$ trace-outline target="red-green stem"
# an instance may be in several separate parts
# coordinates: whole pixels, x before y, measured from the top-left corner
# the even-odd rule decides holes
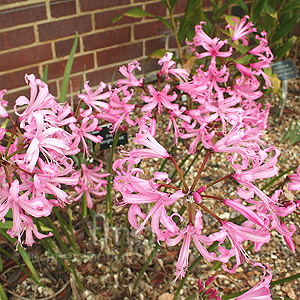
[[[224,219],[222,219],[218,216],[205,206],[201,203],[197,203],[198,207],[199,206],[215,218],[222,224],[223,220]]]
[[[204,159],[204,161],[203,161],[198,173],[194,181],[190,190],[193,191],[194,191],[196,185],[199,179],[204,168],[207,161],[208,161],[210,154],[211,156],[212,151],[210,150],[208,150]]]
[[[82,103],[82,99],[79,99],[79,100],[76,110],[75,115],[76,121],[78,119],[80,111],[81,103]]]
[[[205,195],[201,194],[201,197],[204,198],[210,198],[218,200],[223,201],[223,198],[221,197],[210,195]]]
[[[4,167],[5,173],[7,181],[9,185],[10,188],[12,183],[11,179],[10,172],[9,172],[7,167],[5,165]]]
[[[34,176],[34,174],[22,168],[21,168],[14,164],[13,166],[14,168],[19,170],[31,176]]]
[[[165,184],[160,184],[160,187],[164,187],[169,188],[176,190],[180,190],[180,189],[171,185]]]
[[[170,158],[173,163],[184,186],[185,190],[185,191],[182,192],[187,193],[189,190],[188,186],[181,171],[180,171],[179,167],[176,162],[174,158],[172,157],[174,156],[170,156]]]
[[[216,180],[217,181],[212,182],[207,185],[206,184],[206,188],[207,188],[214,185],[215,184],[219,182],[228,178],[231,178],[233,174],[234,173],[231,173],[223,177]]]
[[[24,144],[14,152],[7,156],[6,158],[7,160],[12,157],[16,154],[20,153],[24,148],[25,146],[25,144]]]
[[[148,96],[151,96],[149,92],[146,88],[144,84],[141,85],[143,86],[141,86]]]
[[[285,177],[285,178],[281,186],[281,189],[283,189],[286,182],[287,182],[288,178],[289,177]]]
[[[13,129],[11,133],[11,135],[8,142],[4,155],[6,157],[8,153],[10,146],[12,142],[17,128],[17,124],[19,122],[16,122],[15,124],[14,122],[14,126]]]
[[[190,224],[194,225],[195,213],[195,208],[193,204],[194,203],[188,202],[187,204],[187,208],[189,223],[192,223]]]

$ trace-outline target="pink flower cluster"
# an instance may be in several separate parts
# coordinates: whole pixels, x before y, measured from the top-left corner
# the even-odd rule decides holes
[[[224,271],[235,272],[238,266],[245,262],[267,268],[254,260],[243,247],[244,242],[253,242],[255,251],[259,251],[264,244],[270,241],[272,230],[276,230],[284,239],[291,250],[295,251],[292,236],[297,227],[285,218],[294,212],[299,203],[286,197],[282,189],[276,190],[272,196],[268,195],[257,186],[257,180],[270,178],[279,174],[276,164],[280,151],[263,140],[264,132],[268,127],[269,104],[264,110],[257,100],[264,94],[261,90],[271,86],[271,82],[264,69],[269,68],[273,58],[265,32],[255,36],[259,46],[249,48],[247,53],[253,57],[245,66],[242,59],[245,55],[235,51],[236,41],[242,41],[243,45],[248,47],[248,35],[256,31],[251,22],[247,23],[247,15],[239,22],[235,19],[235,26],[226,26],[234,31],[230,41],[217,38],[210,38],[203,30],[204,22],[197,26],[194,40],[188,43],[198,59],[207,59],[209,63],[198,67],[194,75],[189,76],[188,70],[177,69],[171,53],[167,53],[159,62],[162,67],[158,75],[158,87],[144,85],[141,80],[136,79],[129,70],[133,65],[128,66],[128,72],[123,74],[127,79],[119,82],[124,91],[132,86],[140,86],[144,91],[141,96],[145,104],[141,106],[141,116],[138,121],[139,130],[134,141],[142,147],[134,149],[127,153],[123,152],[123,157],[114,162],[113,168],[117,174],[114,180],[115,189],[121,193],[123,199],[117,204],[128,206],[128,220],[135,229],[136,234],[141,234],[148,224],[156,235],[158,243],[164,242],[169,246],[174,246],[183,241],[176,266],[176,278],[185,276],[189,266],[189,252],[192,241],[201,255],[209,261],[221,261]],[[176,144],[179,139],[193,139],[189,147],[190,154],[197,153],[202,145],[208,151],[193,184],[188,184],[173,157],[155,138],[156,134],[155,130],[157,114],[168,113],[169,121],[166,131],[173,132]],[[227,153],[232,169],[228,174],[206,186],[199,182],[205,164],[214,153]],[[157,158],[166,159],[173,164],[183,184],[183,188],[172,185],[168,173],[156,172],[151,179],[145,179],[144,171],[136,166],[144,159]],[[209,188],[216,183],[229,178],[240,184],[233,199],[227,199],[209,194]],[[212,199],[226,210],[238,212],[243,218],[242,224],[220,218],[206,206],[206,199]],[[272,275],[265,276],[256,287],[236,299],[253,299],[259,294],[265,299],[271,299],[269,285]],[[219,230],[207,235],[201,233],[204,226],[203,214],[209,214],[219,222]],[[184,93],[193,102],[192,109],[181,107],[176,101]],[[297,174],[290,176],[290,190],[299,190],[300,174],[299,167]],[[182,214],[172,211],[176,203],[185,207],[186,213]],[[173,89],[168,82],[172,75],[180,82]],[[219,248],[215,251],[208,251],[207,247],[216,242]],[[148,204],[152,204],[150,210],[146,213]],[[134,61],[134,67],[139,65]]]
[[[101,165],[93,168],[87,168],[84,163],[80,166],[76,165],[70,155],[80,155],[84,157],[89,155],[87,140],[97,143],[101,142],[102,137],[91,135],[91,131],[99,130],[99,120],[87,110],[80,109],[78,115],[74,114],[70,106],[66,103],[60,104],[55,99],[48,91],[48,86],[32,74],[25,76],[25,81],[30,87],[30,100],[23,95],[16,99],[14,109],[17,120],[10,117],[3,107],[7,105],[7,101],[1,100],[1,117],[9,118],[13,124],[12,130],[2,129],[1,134],[2,141],[7,141],[0,148],[1,187],[0,192],[0,220],[5,223],[5,218],[12,218],[13,226],[7,233],[12,237],[17,237],[17,244],[23,245],[22,236],[25,231],[25,244],[30,246],[34,243],[33,234],[39,239],[51,236],[51,231],[48,235],[38,232],[33,222],[34,218],[46,217],[50,215],[53,206],[64,206],[80,199],[85,192],[88,208],[93,206],[90,193],[98,196],[106,193],[103,189],[106,185],[106,180],[100,179],[109,175],[101,172]],[[75,190],[72,197],[70,190]],[[105,96],[110,96],[110,91]],[[1,98],[5,92],[1,92]]]

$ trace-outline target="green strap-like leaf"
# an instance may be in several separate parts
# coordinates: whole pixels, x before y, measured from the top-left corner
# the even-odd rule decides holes
[[[149,17],[155,18],[163,22],[168,28],[172,30],[172,26],[170,22],[164,18],[152,14],[139,8],[135,7],[126,12],[112,19],[111,18],[111,23],[113,24],[120,20],[124,16],[126,16],[134,18],[140,18],[148,16]]]
[[[27,266],[36,282],[39,284],[40,284],[38,275],[30,259],[30,257],[26,250],[24,249],[19,245],[18,247],[18,251],[19,253],[22,257]]]
[[[42,81],[45,83],[47,83],[48,77],[48,65],[46,65],[44,69],[43,74]]]
[[[68,59],[64,73],[64,74],[61,86],[60,95],[60,103],[65,102],[68,89],[69,81],[73,63],[74,59],[74,56],[76,52],[78,41],[78,34],[76,33],[74,42]]]
[[[180,43],[181,43],[187,38],[192,41],[194,35],[195,35],[194,27],[202,21],[204,20],[204,16],[202,8],[202,0],[189,0],[187,3],[185,11],[185,15],[183,20],[180,25],[180,27],[178,33],[178,38]]]
[[[4,300],[8,300],[8,299],[1,284],[0,285],[0,299]]]
[[[287,35],[293,28],[298,22],[300,19],[300,13],[295,15],[289,20],[290,21],[283,23],[285,24],[280,24],[282,25],[280,30],[277,30],[275,34],[273,35],[271,43],[275,42],[281,38]]]

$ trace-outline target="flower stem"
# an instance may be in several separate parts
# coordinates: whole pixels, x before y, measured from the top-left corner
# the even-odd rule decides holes
[[[8,159],[7,160],[9,159],[15,155],[19,153],[24,149],[25,145],[24,143],[23,145],[14,152],[9,155],[4,159]]]
[[[78,102],[76,110],[75,115],[76,120],[78,120],[80,109],[82,101],[82,99],[79,99],[79,102]]]
[[[223,177],[216,180],[217,181],[212,182],[207,185],[206,184],[206,188],[207,188],[214,185],[215,184],[219,182],[228,178],[232,177],[233,173],[231,173]]]
[[[184,186],[185,190],[185,191],[182,192],[187,193],[189,190],[188,186],[181,171],[180,170],[174,158],[172,157],[174,156],[170,156],[170,158],[172,161],[177,171]]]
[[[12,144],[13,139],[17,128],[18,122],[15,122],[14,125],[13,129],[11,133],[11,135],[8,142],[4,155],[6,158],[8,153],[11,143]]]
[[[193,191],[194,191],[194,189],[199,179],[204,168],[206,163],[209,158],[209,157],[212,152],[212,150],[208,150],[204,159],[204,161],[203,161],[201,166],[195,179],[190,190]]]
[[[221,197],[210,195],[205,195],[201,194],[201,197],[204,198],[210,198],[218,200],[223,201],[223,198]]]
[[[222,224],[223,220],[224,219],[222,219],[218,216],[205,206],[201,203],[197,203],[198,207],[199,206],[215,218]]]
[[[174,186],[166,184],[162,184],[164,183],[160,184],[160,187],[164,187],[169,188],[176,190],[180,190],[181,189]]]

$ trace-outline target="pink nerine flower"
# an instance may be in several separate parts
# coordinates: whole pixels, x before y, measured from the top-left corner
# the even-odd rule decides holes
[[[57,103],[53,96],[49,93],[47,84],[43,83],[41,80],[35,78],[34,74],[27,75],[26,73],[25,78],[26,83],[30,85],[30,101],[25,96],[21,96],[17,98],[14,106],[15,114],[19,117],[20,123],[20,127],[24,129],[25,123],[31,123],[32,118],[34,112],[38,112],[43,115],[52,112],[48,109],[57,105]],[[26,109],[20,114],[17,110],[18,106],[27,105]],[[37,90],[39,86],[39,91]]]
[[[288,183],[289,189],[290,190],[300,190],[300,164],[297,168],[297,172],[296,173],[291,175],[288,178],[292,181]]]
[[[74,142],[77,146],[80,142],[82,142],[84,153],[84,155],[89,156],[89,151],[88,146],[85,139],[91,140],[95,143],[101,143],[103,137],[99,135],[94,135],[89,132],[97,131],[101,128],[98,127],[98,119],[96,118],[92,115],[88,116],[90,117],[85,117],[81,120],[80,127],[78,126],[78,122],[76,125],[73,123],[69,125],[69,126],[72,131],[72,137],[74,138]]]
[[[102,196],[106,195],[106,190],[101,189],[107,185],[107,181],[102,178],[109,176],[111,174],[107,173],[103,173],[101,172],[102,168],[102,164],[96,167],[92,165],[91,165],[87,167],[85,164],[81,164],[82,174],[79,180],[79,186],[76,186],[75,189],[78,194],[78,195],[72,200],[77,201],[83,197],[85,195],[87,201],[87,205],[90,209],[94,206],[92,201],[91,194],[98,196]]]
[[[157,76],[160,77],[164,74],[166,76],[166,80],[170,80],[170,78],[169,74],[171,74],[175,76],[179,81],[184,81],[186,82],[188,80],[189,74],[186,69],[182,69],[176,68],[176,62],[172,60],[171,59],[173,55],[174,54],[170,52],[166,52],[166,53],[158,62],[158,64],[162,66],[161,70],[157,73]]]
[[[242,226],[237,225],[228,221],[223,221],[222,224],[221,231],[225,232],[230,241],[232,248],[228,250],[224,247],[218,247],[222,257],[227,257],[228,261],[230,257],[235,256],[236,258],[236,263],[231,271],[223,264],[222,268],[227,272],[234,273],[239,265],[245,261],[249,261],[247,254],[242,245],[243,242],[248,240],[254,242],[255,247],[255,251],[258,251],[263,244],[269,242],[270,238],[270,233],[267,228],[255,229],[249,228]]]
[[[49,158],[53,161],[55,161],[55,156],[58,155],[62,157],[65,157],[64,150],[70,150],[63,138],[60,138],[56,135],[61,135],[65,132],[62,128],[52,127],[47,128],[42,114],[37,113],[33,112],[32,114],[33,122],[25,127],[27,131],[24,133],[24,137],[31,142],[24,157],[24,162],[28,163],[28,168],[31,172],[35,166],[39,156],[40,151],[47,158]]]
[[[272,274],[270,273],[267,277],[265,273],[264,276],[262,280],[255,286],[245,293],[235,299],[236,300],[272,300],[270,290],[270,283],[272,279]],[[269,270],[270,272],[270,268],[267,266]],[[261,265],[259,264],[253,264],[256,265]]]
[[[0,91],[0,117],[5,118],[9,115],[8,114],[4,108],[3,106],[5,106],[6,107],[8,103],[8,102],[2,99],[7,90],[5,89],[1,90]]]
[[[184,277],[188,267],[189,255],[189,249],[192,237],[195,245],[202,256],[206,259],[210,261],[219,260],[224,263],[228,261],[228,258],[221,256],[217,257],[215,253],[210,253],[202,244],[210,245],[216,241],[223,242],[226,236],[224,232],[220,231],[209,236],[201,235],[202,225],[202,214],[198,209],[195,216],[195,224],[188,224],[187,227],[180,232],[177,237],[168,239],[165,243],[169,246],[173,246],[179,243],[184,238],[181,248],[180,252],[176,266],[176,277],[174,281],[176,281],[180,275],[181,279]]]
[[[105,89],[106,85],[104,82],[100,82],[98,89],[94,92],[92,90],[89,86],[88,81],[84,84],[84,88],[86,92],[86,94],[78,94],[78,98],[88,105],[89,109],[84,112],[83,116],[89,116],[92,112],[92,108],[94,108],[97,112],[101,112],[104,109],[108,109],[108,103],[99,100],[103,100],[109,98],[111,94],[111,90],[103,93],[104,88]]]
[[[248,44],[247,38],[247,34],[254,32],[256,32],[256,28],[250,28],[253,27],[253,23],[251,22],[247,22],[249,23],[245,25],[247,19],[249,19],[249,16],[245,15],[241,20],[239,24],[237,19],[235,16],[233,19],[235,23],[235,27],[231,25],[227,24],[226,29],[231,28],[235,31],[234,32],[232,39],[234,41],[240,39],[243,41],[243,46],[247,46]]]
[[[146,96],[142,93],[142,99],[149,104],[146,104],[142,109],[143,112],[148,111],[152,111],[156,106],[159,114],[160,113],[161,113],[164,108],[165,107],[171,110],[178,110],[180,105],[171,103],[172,102],[177,98],[177,95],[175,91],[172,95],[168,95],[168,93],[170,89],[170,85],[166,84],[162,91],[157,91],[150,85],[148,86],[149,92],[152,96]]]
[[[196,25],[195,28],[196,33],[192,43],[187,41],[187,44],[192,45],[190,50],[194,51],[196,46],[201,46],[207,51],[200,53],[196,53],[197,58],[201,58],[211,56],[211,64],[215,65],[216,61],[216,57],[228,57],[232,54],[232,50],[231,48],[229,49],[231,50],[223,52],[219,50],[222,48],[226,43],[227,45],[227,40],[223,41],[218,38],[217,37],[213,39],[211,38],[203,31],[202,26],[206,22],[200,22],[200,25]]]
[[[148,127],[140,122],[140,129],[139,133],[136,134],[136,139],[133,141],[139,144],[143,145],[149,148],[150,149],[134,149],[130,151],[130,157],[140,157],[140,159],[149,158],[168,158],[171,156],[170,155],[164,147],[158,143],[150,133]]]
[[[135,69],[142,70],[138,61],[134,61],[130,63],[129,63],[127,68],[123,64],[123,66],[119,68],[120,73],[125,77],[128,79],[119,79],[116,84],[117,87],[121,87],[122,90],[128,89],[128,87],[133,87],[142,86],[144,78],[144,77],[138,80],[133,73],[133,72]]]

